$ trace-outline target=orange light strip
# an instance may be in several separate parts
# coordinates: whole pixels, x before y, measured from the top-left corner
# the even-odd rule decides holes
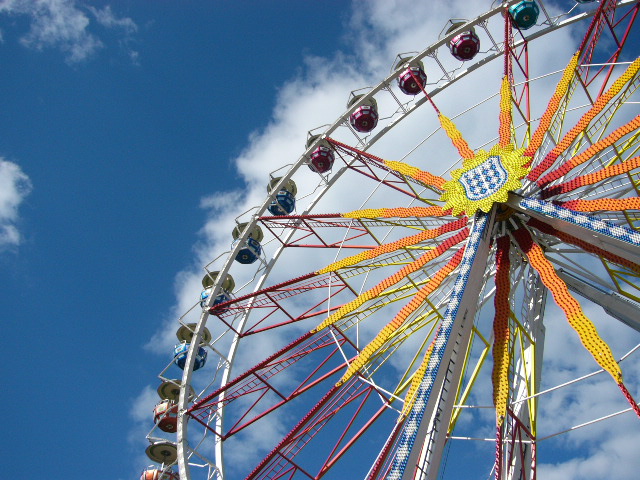
[[[383,327],[373,340],[365,346],[349,366],[346,372],[336,385],[341,385],[354,375],[355,373],[368,363],[372,355],[381,348],[384,344],[404,323],[410,314],[416,310],[422,305],[429,295],[435,291],[447,277],[460,263],[463,257],[464,252],[464,248],[460,248],[454,255],[449,262],[429,278],[429,280],[414,296],[409,303],[405,305],[387,325]]]
[[[501,147],[505,147],[511,143],[512,108],[511,87],[508,76],[504,75],[501,87],[501,89],[499,120],[499,144]]]
[[[556,195],[572,191],[580,187],[594,184],[612,177],[626,173],[636,168],[640,167],[640,155],[623,162],[603,168],[593,173],[578,177],[566,182],[552,186],[542,191],[542,198],[549,198]]]
[[[532,158],[543,142],[544,136],[548,130],[554,115],[557,111],[562,99],[566,94],[572,79],[573,79],[578,62],[580,52],[576,52],[569,62],[553,94],[536,130],[527,149],[523,155]]]
[[[609,251],[602,249],[573,236],[560,231],[541,221],[533,218],[527,221],[527,225],[528,225],[544,233],[552,235],[565,242],[579,247],[585,251],[606,259],[612,262],[625,267],[637,273],[640,273],[640,265],[636,264],[609,252]]]
[[[426,240],[435,238],[443,234],[459,230],[467,224],[467,219],[459,219],[445,224],[439,227],[422,231],[417,234],[400,239],[390,243],[381,245],[372,249],[363,251],[359,253],[334,262],[326,267],[314,273],[322,274],[334,271],[360,263],[362,261],[375,258],[380,255],[393,252],[402,248],[414,245]]]
[[[475,153],[464,139],[461,133],[450,119],[442,114],[439,114],[438,118],[442,127],[449,137],[463,159],[471,159],[475,157]]]
[[[510,261],[509,257],[510,239],[507,235],[497,239],[495,284],[496,288],[494,299],[495,314],[493,328],[494,333],[492,378],[493,382],[493,399],[496,410],[496,425],[501,426],[506,416],[507,403],[509,390],[509,340],[510,336],[509,323],[509,316],[511,312],[509,299],[510,293]]]
[[[542,281],[552,294],[556,303],[564,313],[570,325],[577,333],[582,343],[591,354],[599,365],[612,376],[616,383],[622,383],[622,373],[608,345],[599,335],[594,325],[584,314],[580,305],[570,293],[566,284],[557,274],[551,263],[545,257],[542,249],[533,239],[526,229],[521,228],[512,232],[513,236],[528,259],[531,265],[539,274]]]
[[[564,208],[568,208],[575,211],[585,212],[604,211],[640,210],[640,197],[628,197],[630,198],[612,199],[605,198],[601,199],[587,200],[579,199],[565,202],[561,204]]]
[[[448,238],[435,248],[424,254],[416,260],[404,267],[369,290],[359,295],[353,300],[343,305],[310,332],[315,333],[333,324],[339,320],[344,316],[362,305],[366,302],[380,295],[383,291],[399,282],[408,275],[422,268],[429,262],[440,256],[452,247],[466,239],[471,231],[466,227],[454,236]]]
[[[442,190],[446,180],[444,178],[419,169],[406,163],[397,161],[385,160],[384,162],[386,166],[404,175],[409,176],[429,186],[432,186]]]
[[[532,181],[536,181],[540,176],[544,172],[551,167],[558,157],[572,145],[575,140],[588,126],[591,122],[617,94],[621,91],[624,86],[636,76],[640,68],[640,57],[631,63],[627,69],[613,84],[608,91],[602,94],[595,102],[589,111],[584,114],[578,122],[547,155],[542,162],[535,167],[530,173],[527,178]]]
[[[344,213],[341,216],[345,218],[386,218],[429,217],[442,217],[450,214],[450,210],[445,210],[439,206],[432,206],[430,207],[410,207],[370,209],[355,210],[355,211]]]
[[[590,159],[597,153],[615,144],[618,140],[640,128],[640,114],[628,123],[618,128],[612,132],[605,138],[598,141],[589,147],[583,152],[570,159],[556,169],[548,173],[543,177],[537,181],[538,185],[543,188],[550,183],[560,178],[571,170],[577,166],[582,164]]]

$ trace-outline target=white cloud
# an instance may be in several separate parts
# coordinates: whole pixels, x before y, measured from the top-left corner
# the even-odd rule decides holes
[[[127,17],[119,18],[114,14],[109,5],[100,10],[90,6],[87,8],[92,12],[99,24],[107,28],[118,28],[128,33],[133,33],[137,31],[137,26],[133,20]]]
[[[64,54],[68,63],[77,63],[85,60],[104,47],[103,41],[90,31],[90,18],[85,13],[87,9],[94,15],[98,23],[107,28],[116,28],[129,35],[135,32],[137,28],[132,19],[116,17],[109,6],[99,10],[93,7],[85,7],[82,3],[72,0],[2,0],[0,4],[0,13],[11,15],[22,15],[30,18],[30,30],[20,38],[20,42],[26,47],[38,50],[53,48],[61,50]]]
[[[133,420],[137,423],[152,423],[154,406],[159,402],[159,398],[156,392],[152,387],[148,385],[141,392],[133,404],[130,414]]]
[[[21,240],[21,236],[16,226],[18,219],[18,210],[20,205],[31,191],[32,187],[29,177],[25,174],[17,164],[0,158],[0,251],[10,246],[15,246],[20,244]]]
[[[631,480],[637,478],[640,467],[640,458],[637,454],[637,446],[640,439],[640,433],[626,430],[612,432],[604,438],[599,438],[598,448],[585,450],[582,454],[568,460],[554,463],[541,463],[538,467],[538,475],[546,480],[594,480],[606,478],[613,478],[623,480]],[[638,421],[628,414],[627,424],[633,421]]]
[[[272,117],[265,120],[265,128],[250,135],[247,145],[234,161],[245,187],[242,191],[215,192],[202,200],[201,207],[207,211],[207,220],[201,231],[201,241],[195,246],[194,265],[176,276],[175,287],[177,302],[168,320],[148,345],[168,358],[175,339],[176,319],[196,303],[203,274],[202,266],[218,258],[209,269],[215,271],[226,257],[218,257],[230,248],[232,230],[236,218],[262,203],[269,173],[297,160],[303,150],[307,130],[333,122],[342,113],[350,90],[374,84],[387,75],[397,53],[420,50],[435,40],[448,18],[473,17],[487,8],[487,2],[478,1],[441,2],[419,5],[409,1],[358,2],[349,25],[353,51],[334,53],[331,57],[307,57],[304,70],[280,87]],[[574,425],[595,414],[605,414],[619,408],[621,396],[609,378],[603,375],[570,394],[563,391],[544,400],[549,413],[566,412],[560,423],[542,418],[540,429],[548,434]],[[595,369],[594,364],[555,307],[548,307],[548,313],[553,326],[548,327],[545,364],[552,368],[544,372],[550,382],[561,381],[581,368]],[[607,432],[607,427],[594,426],[577,432],[563,445],[567,456],[556,463],[549,461],[543,467],[548,474],[543,478],[561,478],[558,472],[565,472],[568,478],[582,478],[583,469],[577,460],[568,459],[582,448],[588,448],[593,467],[593,478],[598,478],[598,463],[618,447],[618,437]],[[452,89],[438,96],[436,102],[444,113],[453,116],[495,92],[501,75],[501,61],[497,60],[476,72]],[[437,120],[430,106],[426,105],[391,131],[372,149],[372,153],[388,158],[398,159],[416,145],[416,140],[437,129]],[[529,56],[532,78],[547,70],[562,69],[575,48],[571,32],[561,31],[531,43]],[[469,116],[455,120],[473,148],[497,135],[497,102],[495,98]],[[271,284],[305,273],[327,263],[335,251],[308,251],[290,249],[270,278]],[[357,176],[354,182],[337,184],[322,201],[321,212],[338,212],[358,207],[375,188]],[[450,141],[441,134],[409,156],[408,162],[441,173],[457,155]],[[287,340],[276,331],[255,341],[236,358],[236,373],[274,351]],[[534,115],[541,114],[559,77],[553,76],[531,84]],[[318,176],[303,167],[294,175],[300,194],[299,205],[307,204],[318,184]],[[252,452],[268,450],[272,433],[282,431],[282,425],[270,417],[264,423],[266,433],[259,443],[255,433],[247,431],[244,439],[254,447]],[[255,268],[235,265],[232,270],[240,295],[251,290],[239,291],[243,284],[252,280]],[[407,201],[406,197],[373,191],[370,202],[393,206]],[[194,382],[204,385],[211,380],[211,365],[194,375]],[[378,100],[381,112],[391,115],[387,108],[396,108],[387,94],[381,93]],[[351,144],[354,138],[347,129],[338,129],[333,136]],[[603,337],[616,336],[615,326],[602,325]],[[490,379],[478,389],[486,397],[490,397]],[[213,318],[208,327],[212,330],[226,328]],[[377,331],[378,326],[364,326],[363,335]],[[197,306],[186,318],[195,321],[199,312]],[[588,441],[593,432],[602,435],[597,442]],[[235,452],[227,457],[242,460],[242,453]],[[632,431],[624,430],[621,437],[633,437]],[[448,56],[442,55],[441,62],[452,63]],[[371,275],[365,287],[370,287],[375,276]],[[276,247],[267,244],[266,248],[271,254]],[[491,416],[492,412],[486,409],[480,416]],[[626,478],[621,465],[619,478]],[[426,75],[437,77],[432,69]]]
[[[146,435],[151,431],[154,425],[153,416],[153,411],[155,406],[160,400],[156,392],[152,386],[146,385],[141,391],[137,397],[132,401],[129,413],[133,425],[129,430],[127,440],[136,453],[131,461],[135,466],[135,473],[138,473],[152,463],[143,451],[150,444],[146,439]],[[167,436],[157,429],[153,431],[156,437]]]

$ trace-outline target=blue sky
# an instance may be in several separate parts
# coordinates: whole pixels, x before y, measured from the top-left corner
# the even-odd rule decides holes
[[[416,6],[410,1],[355,3],[332,1],[160,1],[0,0],[0,280],[0,303],[4,322],[5,380],[12,387],[8,393],[5,454],[12,459],[2,469],[7,478],[34,479],[52,476],[72,480],[90,476],[97,479],[136,478],[144,461],[145,434],[151,427],[157,374],[170,359],[177,315],[198,296],[202,265],[231,242],[227,227],[238,212],[231,205],[261,202],[268,171],[298,159],[309,129],[332,121],[343,112],[349,90],[379,81],[388,72],[395,53],[419,50],[434,41],[447,18],[474,17],[491,3],[475,0]],[[569,462],[560,471],[565,478],[579,478],[578,468]],[[415,31],[403,27],[418,20],[425,24]]]
[[[0,92],[0,152],[2,177],[0,199],[0,274],[4,351],[26,350],[17,363],[3,367],[5,379],[13,388],[5,408],[12,413],[5,423],[5,451],[14,460],[3,469],[3,476],[28,479],[50,477],[80,479],[89,475],[98,479],[130,478],[139,472],[135,448],[129,441],[132,402],[144,385],[153,382],[163,362],[144,348],[175,302],[174,276],[193,262],[193,249],[206,216],[199,203],[205,195],[242,185],[230,161],[245,146],[249,133],[264,126],[270,115],[277,89],[300,68],[304,55],[334,50],[342,43],[345,7],[338,2],[248,2],[120,1],[114,2],[38,1],[39,9],[27,2],[0,2]]]

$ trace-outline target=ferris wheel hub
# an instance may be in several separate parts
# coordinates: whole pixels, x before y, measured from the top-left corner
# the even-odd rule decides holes
[[[451,171],[452,180],[444,184],[444,192],[440,199],[446,201],[445,209],[451,208],[453,215],[465,214],[470,216],[479,210],[488,213],[494,204],[506,202],[508,198],[509,193],[520,188],[522,184],[522,180],[529,170],[526,166],[529,162],[529,157],[523,156],[524,148],[517,149],[512,145],[502,146],[496,145],[489,151],[479,150],[474,157],[463,161],[463,168]]]

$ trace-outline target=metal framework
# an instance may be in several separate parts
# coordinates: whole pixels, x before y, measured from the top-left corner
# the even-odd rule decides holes
[[[463,29],[475,28],[489,45],[470,66],[448,66],[442,53],[460,28],[414,56],[414,60],[429,61],[432,83],[423,87],[423,95],[406,102],[390,89],[401,70],[395,71],[356,102],[312,144],[280,182],[283,186],[308,160],[308,156],[321,141],[330,146],[337,160],[333,175],[321,176],[300,214],[277,217],[263,215],[273,196],[255,210],[237,245],[215,265],[221,279],[232,270],[233,260],[254,225],[260,225],[269,239],[258,273],[227,301],[213,305],[223,285],[218,280],[194,329],[180,390],[177,450],[181,478],[226,479],[223,444],[242,440],[243,433],[271,418],[299,418],[247,475],[246,479],[318,479],[339,468],[342,477],[361,472],[346,457],[356,446],[370,441],[376,449],[366,449],[367,479],[436,479],[451,442],[474,441],[460,419],[481,409],[469,404],[475,384],[487,381],[486,359],[493,349],[493,410],[496,414],[494,478],[498,479],[535,479],[539,436],[537,421],[545,327],[543,321],[547,292],[551,292],[576,331],[596,342],[586,321],[574,320],[575,309],[564,289],[570,288],[637,330],[637,321],[628,313],[640,305],[640,238],[636,205],[611,209],[612,202],[638,196],[638,167],[631,168],[640,148],[638,127],[625,119],[620,127],[613,116],[632,98],[640,81],[637,71],[609,96],[620,69],[620,60],[640,7],[637,1],[603,1],[590,11],[550,16],[542,1],[539,28],[527,36],[506,16],[503,41],[496,41],[492,26],[516,0],[510,0],[465,24]],[[448,184],[440,177],[407,165],[404,159],[388,161],[369,152],[384,135],[429,101],[436,110],[441,125],[426,138],[445,131],[467,165],[476,155],[436,107],[437,95],[479,68],[502,57],[508,87],[509,123],[499,134],[501,147],[512,144],[530,158],[522,188],[488,210],[454,214],[443,196]],[[583,20],[590,22],[573,69],[565,70],[566,85],[556,93],[541,119],[533,118],[529,48],[538,37]],[[386,194],[396,203],[383,208],[366,198],[360,210],[333,214],[315,213],[342,176],[366,181]],[[387,123],[370,135],[359,134],[348,125],[349,115],[375,95],[386,95],[396,110]],[[269,286],[268,279],[281,255],[298,251],[329,261],[330,265]],[[233,368],[241,343],[281,341],[279,331],[295,331],[298,338],[238,373]],[[217,361],[209,381],[194,380],[195,357],[206,327],[216,331],[208,345]],[[609,363],[600,363],[614,378],[635,412],[640,412],[628,388]],[[572,130],[575,101],[592,117]],[[493,302],[496,314],[491,330],[482,314]],[[605,209],[581,202],[610,200]],[[604,41],[613,46],[603,53],[599,47]],[[548,272],[545,261],[557,269],[557,275]],[[602,267],[590,271],[595,258]],[[590,161],[573,165],[582,155]],[[589,174],[603,177],[590,183]]]

